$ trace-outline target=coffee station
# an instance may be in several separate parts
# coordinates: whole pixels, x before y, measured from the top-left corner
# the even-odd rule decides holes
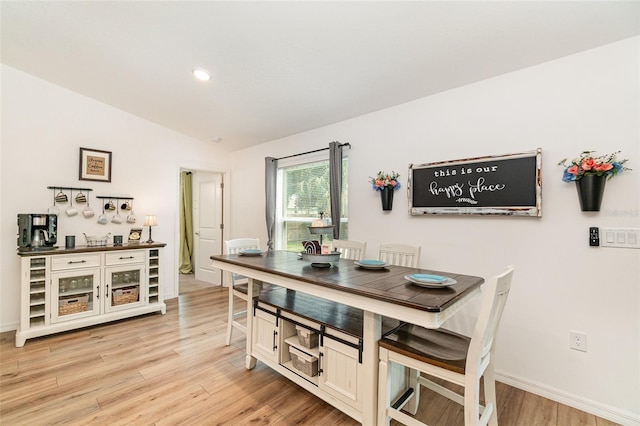
[[[110,243],[111,232],[99,237],[83,233],[87,244],[75,245],[75,235],[64,236],[64,245],[58,245],[60,205],[67,205],[64,214],[70,218],[76,216],[83,220],[93,218],[96,214],[90,206],[90,188],[62,187],[47,187],[54,192],[53,204],[46,213],[22,213],[17,215],[17,251],[21,264],[21,309],[20,321],[15,338],[16,347],[22,347],[28,339],[154,312],[167,313],[160,280],[161,250],[167,244],[151,241],[151,227],[156,225],[155,216],[149,216],[149,241],[141,242],[141,228],[132,228],[128,241],[124,243],[122,235],[115,235]],[[133,197],[101,195],[94,198],[101,201],[102,214],[98,216],[97,224],[128,225],[137,223],[133,210]],[[74,201],[79,205],[86,205],[79,216],[79,209],[73,206]],[[108,212],[115,212],[111,218],[106,217]],[[129,213],[124,217],[120,216],[121,211]]]

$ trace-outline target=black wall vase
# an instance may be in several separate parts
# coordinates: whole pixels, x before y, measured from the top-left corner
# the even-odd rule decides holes
[[[581,208],[582,211],[600,211],[600,208],[604,192],[606,181],[606,176],[586,175],[580,179],[575,181]]]
[[[383,187],[380,191],[382,207],[383,212],[384,211],[388,211],[392,210],[394,190],[391,188]]]

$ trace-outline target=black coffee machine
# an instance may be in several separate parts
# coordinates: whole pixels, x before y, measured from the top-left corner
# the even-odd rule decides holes
[[[18,224],[18,236],[17,241],[19,249],[51,249],[57,242],[57,215],[53,214],[18,214],[17,222]]]

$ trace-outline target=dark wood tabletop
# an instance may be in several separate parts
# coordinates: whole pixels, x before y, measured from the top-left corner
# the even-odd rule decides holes
[[[228,255],[219,255],[211,256],[212,260],[218,261],[297,280],[302,282],[334,289],[404,306],[414,309],[430,312],[441,312],[467,294],[479,287],[485,281],[481,277],[465,275],[452,272],[404,267],[391,265],[381,270],[364,269],[354,264],[353,260],[341,259],[332,263],[331,268],[320,268],[312,267],[310,262],[300,259],[298,253],[283,251],[270,251],[258,256]],[[403,278],[407,275],[416,273],[442,275],[456,280],[457,284],[445,288],[431,289],[418,286]]]
[[[161,248],[166,246],[166,243],[155,242],[151,243],[142,242],[138,243],[125,243],[118,245],[109,244],[102,246],[91,246],[79,245],[73,248],[65,248],[64,246],[54,247],[43,247],[36,249],[27,248],[17,249],[17,255],[23,257],[57,255],[96,252],[143,249],[156,248]]]

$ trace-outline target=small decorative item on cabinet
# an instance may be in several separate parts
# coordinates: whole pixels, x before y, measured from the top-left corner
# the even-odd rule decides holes
[[[580,157],[572,159],[569,165],[566,158],[557,164],[565,167],[563,174],[562,180],[566,182],[575,182],[581,208],[582,211],[599,211],[600,209],[605,187],[606,180],[610,179],[617,174],[630,169],[624,166],[628,159],[616,161],[615,157],[620,151],[597,157],[591,155],[596,151],[585,151],[580,154]]]
[[[148,226],[149,228],[149,238],[146,242],[150,244],[154,242],[152,239],[152,226],[157,226],[157,220],[155,215],[146,215],[145,217],[144,226]]]
[[[85,236],[86,244],[89,247],[95,247],[106,246],[111,233],[107,233],[106,235],[98,237],[99,236],[88,236],[84,233],[82,234]]]
[[[375,177],[370,178],[370,182],[372,185],[374,190],[380,191],[382,207],[383,211],[388,211],[392,210],[394,191],[400,188],[400,182],[396,179],[400,176],[397,172],[393,171],[390,174],[379,171]]]

